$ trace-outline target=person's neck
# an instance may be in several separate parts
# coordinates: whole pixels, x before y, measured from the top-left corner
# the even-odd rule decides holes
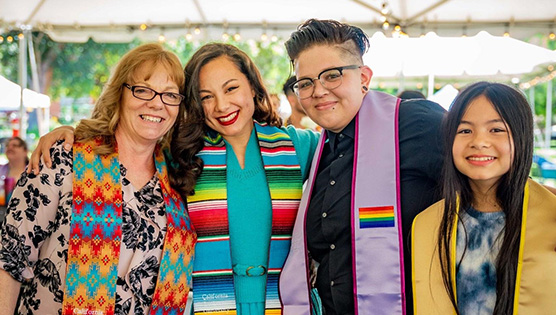
[[[21,160],[16,159],[16,160],[9,161],[8,166],[9,172],[7,177],[11,177],[18,178],[25,169],[25,168],[27,164],[25,159]]]
[[[245,160],[246,148],[248,144],[252,131],[252,127],[249,131],[236,136],[223,136],[224,140],[231,146],[242,170],[245,166]]]
[[[116,139],[118,146],[119,161],[124,165],[127,171],[127,175],[126,176],[134,186],[138,189],[144,186],[154,174],[155,170],[153,155],[156,143],[138,143],[137,141],[133,141],[129,136],[116,131]]]
[[[493,185],[482,185],[471,182],[470,184],[473,195],[472,207],[481,212],[497,212],[503,210],[496,196],[497,184]]]

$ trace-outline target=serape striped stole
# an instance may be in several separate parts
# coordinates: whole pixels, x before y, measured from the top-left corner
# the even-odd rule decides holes
[[[196,255],[193,276],[194,313],[227,314],[236,314],[236,309],[228,219],[226,167],[226,146],[222,136],[218,135],[214,138],[206,136],[204,149],[198,154],[204,161],[204,169],[196,185],[195,194],[188,199],[191,218],[199,237],[196,247]],[[289,250],[292,230],[302,191],[302,177],[298,160],[293,144],[288,134],[278,128],[254,122],[272,203],[272,226],[269,261],[266,291],[265,314],[281,314],[281,306],[278,294],[278,278]]]
[[[63,314],[84,314],[107,315],[114,314],[118,265],[122,238],[122,190],[120,178],[120,166],[117,152],[101,156],[94,154],[93,149],[100,144],[100,139],[86,142],[79,142],[74,145],[73,176],[73,206],[69,242],[66,281],[63,304]],[[170,187],[164,156],[161,149],[157,147],[154,158],[165,205],[167,220],[167,230],[164,242],[158,278],[149,314],[180,314],[184,312],[191,283],[191,277],[193,266],[193,258],[196,235],[192,228],[184,203],[178,193]]]

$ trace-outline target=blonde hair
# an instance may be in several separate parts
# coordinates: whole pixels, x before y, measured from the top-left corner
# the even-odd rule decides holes
[[[144,44],[133,49],[125,54],[118,63],[95,105],[90,118],[81,120],[75,131],[76,139],[81,141],[99,137],[102,137],[102,143],[99,147],[95,148],[95,153],[100,155],[113,153],[115,150],[115,139],[114,135],[120,120],[121,100],[125,83],[132,85],[137,81],[136,76],[138,69],[144,65],[151,63],[151,71],[158,65],[163,65],[169,73],[170,77],[179,88],[182,95],[185,78],[182,66],[177,56],[172,52],[165,49],[159,44]],[[162,146],[168,146],[171,139],[172,129],[161,140]],[[180,105],[178,119],[184,115],[183,105]]]

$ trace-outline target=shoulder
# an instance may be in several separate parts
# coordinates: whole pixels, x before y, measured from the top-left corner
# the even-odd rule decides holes
[[[437,202],[430,206],[426,209],[418,214],[415,218],[414,223],[415,226],[423,224],[427,224],[432,221],[433,222],[439,222],[442,218],[443,213],[444,209],[445,201],[444,199]]]
[[[294,146],[298,147],[299,144],[303,144],[316,142],[319,138],[320,134],[314,131],[307,129],[299,129],[291,125],[284,127],[280,127],[280,129],[288,134],[294,143]]]
[[[56,169],[61,167],[68,166],[71,168],[73,163],[73,151],[66,151],[63,147],[63,140],[59,140],[51,147],[49,151],[52,163],[52,169]]]
[[[556,211],[556,195],[555,195],[545,187],[531,179],[528,180],[529,185],[530,203],[545,203],[552,204],[552,206]]]
[[[400,122],[402,118],[414,119],[418,119],[437,120],[440,122],[444,116],[447,111],[438,104],[434,102],[422,99],[411,99],[409,100],[401,100],[399,111],[400,118]]]

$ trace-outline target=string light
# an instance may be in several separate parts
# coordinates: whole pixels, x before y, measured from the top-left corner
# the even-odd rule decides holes
[[[189,30],[185,36],[186,40],[190,42],[193,38],[193,36]]]
[[[8,36],[7,38],[7,42],[10,43],[14,42],[13,41],[13,37],[12,36]]]
[[[201,31],[201,29],[199,27],[195,27],[194,32],[194,34],[199,35]]]
[[[0,43],[3,43],[4,41],[4,37],[2,36],[0,36]]]
[[[18,35],[18,39],[21,40],[24,38],[24,34],[23,33],[19,33]]]
[[[268,35],[266,33],[262,33],[260,39],[262,39],[260,40],[264,42],[268,41]]]
[[[386,20],[385,20],[382,25],[383,30],[387,30],[388,29],[390,25],[388,21]]]
[[[222,39],[223,41],[227,41],[229,39],[229,35],[225,30],[222,35]]]
[[[274,42],[278,41],[278,36],[274,34],[271,36],[271,41]]]
[[[519,85],[521,89],[528,89],[537,85],[541,83],[547,82],[553,80],[556,76],[556,71],[553,71],[547,75],[543,77],[538,77],[538,76],[531,80],[527,82],[524,82]],[[553,66],[549,66],[548,69],[552,68],[553,70],[554,68]]]
[[[510,37],[509,27],[509,23],[506,23],[506,27],[505,31],[503,35],[505,37]]]
[[[145,25],[144,23],[140,25],[140,30],[145,31],[147,28],[148,27],[146,23]]]
[[[162,43],[163,41],[164,43],[166,39],[164,34],[162,33],[161,33],[158,38],[158,41]]]
[[[550,40],[552,40],[556,39],[556,35],[553,30],[552,32],[550,32],[548,36]]]
[[[240,41],[241,40],[241,36],[238,29],[237,31],[236,29],[236,33],[233,35],[233,39],[236,41]]]

